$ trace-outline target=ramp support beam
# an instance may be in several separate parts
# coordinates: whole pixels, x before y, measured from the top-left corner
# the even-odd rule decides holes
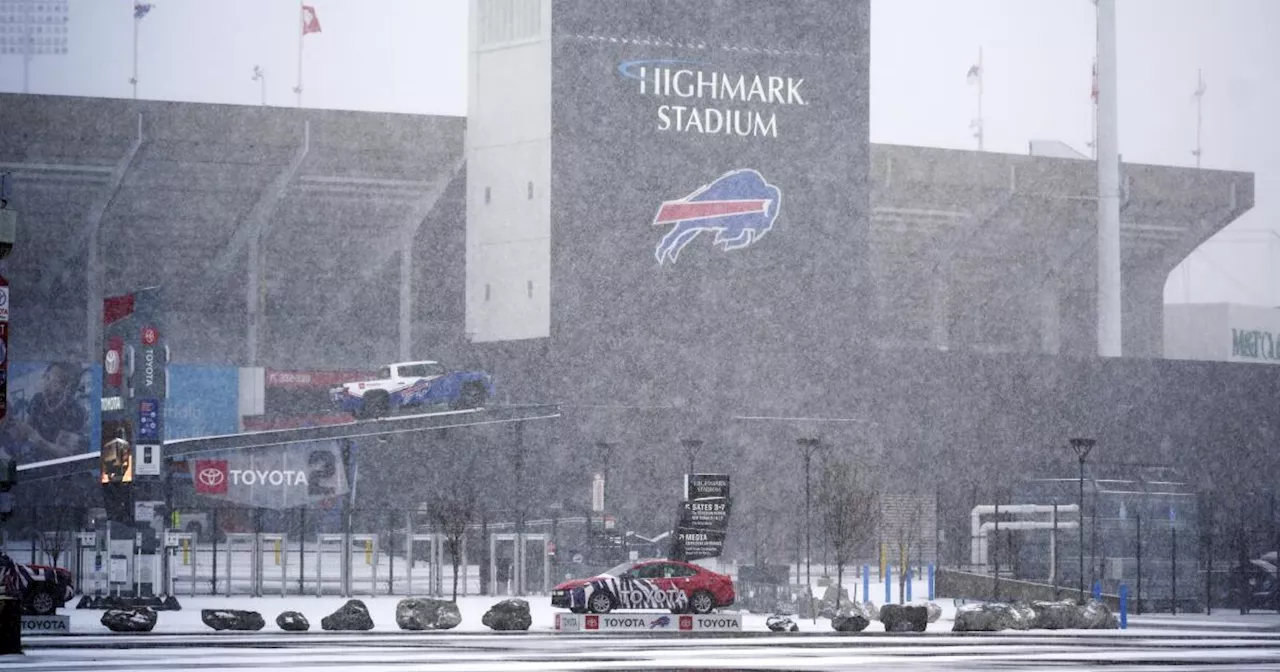
[[[86,361],[100,361],[103,313],[104,283],[99,238],[103,217],[118,193],[126,175],[133,164],[143,141],[142,114],[138,112],[136,137],[117,164],[106,187],[94,201],[85,217],[85,238],[87,243],[86,276]]]

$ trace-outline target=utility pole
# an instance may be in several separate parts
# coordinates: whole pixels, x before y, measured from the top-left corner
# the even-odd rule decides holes
[[[1078,504],[1079,526],[1079,588],[1081,602],[1085,595],[1084,569],[1084,483],[1085,465],[1088,455],[1096,444],[1096,440],[1089,438],[1071,438],[1069,443],[1078,458],[1079,468],[1079,495]]]

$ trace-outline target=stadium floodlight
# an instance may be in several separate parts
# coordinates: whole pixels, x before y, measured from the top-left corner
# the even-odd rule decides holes
[[[32,57],[64,55],[68,54],[69,16],[69,0],[0,0],[0,56],[21,55],[23,64],[23,93],[29,93],[29,64]]]

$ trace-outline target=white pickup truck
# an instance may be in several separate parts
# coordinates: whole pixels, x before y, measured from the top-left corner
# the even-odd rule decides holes
[[[382,368],[372,380],[346,383],[330,390],[331,401],[340,409],[350,412],[359,419],[383,417],[400,408],[445,406],[455,409],[470,409],[482,407],[487,399],[493,396],[494,388],[489,374],[478,371],[450,371],[435,360],[394,363]]]

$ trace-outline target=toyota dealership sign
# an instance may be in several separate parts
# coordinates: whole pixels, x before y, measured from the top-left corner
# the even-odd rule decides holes
[[[280,509],[306,505],[348,492],[341,457],[341,449],[338,441],[328,440],[289,444],[239,452],[232,452],[195,460],[192,472],[195,494],[250,506]]]

